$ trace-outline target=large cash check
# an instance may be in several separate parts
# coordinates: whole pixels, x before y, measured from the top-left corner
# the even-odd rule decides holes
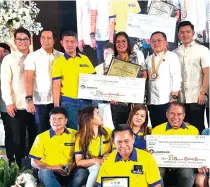
[[[145,83],[145,79],[143,78],[129,78],[112,76],[96,75],[84,74],[80,74],[79,83],[78,98],[96,100],[100,100],[109,101],[113,100],[118,102],[139,103],[143,103],[144,101]]]
[[[210,136],[201,136],[203,135],[195,136],[183,136],[171,135],[167,136],[155,135],[149,135],[147,136],[146,137],[147,145],[147,149],[152,153],[157,162],[159,167],[182,168],[199,168],[203,166],[207,166],[209,169],[210,165]]]

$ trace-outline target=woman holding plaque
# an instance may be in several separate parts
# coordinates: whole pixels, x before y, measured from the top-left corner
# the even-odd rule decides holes
[[[138,73],[137,77],[146,78],[147,76],[143,53],[141,51],[133,52],[132,51],[129,38],[127,34],[124,32],[120,32],[116,34],[114,38],[114,58],[131,63],[140,65],[140,70]],[[112,101],[111,104],[112,117],[115,128],[116,127],[120,124],[125,124],[127,121],[131,108],[131,103],[117,103],[116,101]]]
[[[140,104],[135,106],[134,106],[131,111],[129,115],[128,121],[127,123],[129,127],[133,130],[135,138],[134,147],[137,148],[142,149],[146,149],[146,143],[145,136],[152,133],[151,132],[152,129],[148,127],[148,111],[145,105]]]
[[[93,106],[88,106],[82,110],[79,116],[79,125],[80,129],[77,135],[75,145],[75,157],[76,163],[78,167],[84,167],[88,169],[90,174],[89,175],[87,182],[86,187],[93,187],[95,184],[100,167],[103,161],[111,151],[112,149],[111,131],[109,128],[105,127],[102,126],[103,122],[103,120],[100,114],[99,113],[98,109]]]

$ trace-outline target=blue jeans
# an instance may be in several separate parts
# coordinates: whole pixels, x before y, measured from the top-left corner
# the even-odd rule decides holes
[[[93,165],[89,167],[88,168],[89,172],[88,181],[87,179],[86,187],[94,187],[96,183],[97,178],[100,168],[100,166],[98,165]]]
[[[37,133],[39,134],[45,131],[50,129],[49,117],[49,113],[53,107],[53,104],[44,104],[40,105],[42,104],[37,105],[36,103],[35,108],[36,109],[35,116],[35,121],[37,128]]]
[[[41,183],[44,184],[45,187],[61,187],[61,185],[65,185],[68,187],[81,187],[86,184],[87,179],[89,174],[88,170],[85,168],[78,168],[71,172],[69,176],[62,176],[48,169],[43,169],[39,170],[38,176]]]
[[[67,127],[70,128],[77,130],[79,129],[78,124],[78,115],[79,111],[80,111],[86,107],[93,104],[92,101],[93,100],[76,99],[68,98],[63,96],[61,102],[61,106],[65,108],[67,111],[68,118]]]
[[[104,46],[108,41],[109,40],[106,41],[96,41],[97,48],[96,48],[98,63],[100,64],[104,62],[104,53],[103,55],[104,49],[103,50]]]

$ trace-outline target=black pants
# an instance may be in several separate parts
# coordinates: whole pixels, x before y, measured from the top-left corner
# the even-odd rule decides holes
[[[37,133],[34,116],[30,113],[29,113],[25,110],[17,110],[17,111],[14,118],[10,117],[10,120],[13,137],[13,149],[15,156],[16,162],[21,169],[21,159],[28,155],[28,151],[29,151],[32,145],[37,134]],[[26,150],[26,129],[27,127],[28,137],[28,146],[29,150]]]
[[[152,128],[153,128],[163,123],[167,122],[166,114],[169,104],[170,103],[165,103],[167,104],[159,105],[148,105],[149,115],[150,113],[150,118],[152,126]]]
[[[117,105],[111,104],[111,109],[112,117],[115,128],[118,127],[119,124],[126,124],[128,119],[131,108],[131,106],[129,103],[128,106],[127,106],[120,104]]]
[[[186,113],[185,117],[185,121],[191,124],[192,125],[193,125],[199,130],[200,134],[205,127],[204,124],[204,117],[205,105],[199,105],[196,103],[192,103],[188,104],[185,104],[185,113]]]
[[[9,161],[9,163],[13,162],[15,160],[14,156],[13,143],[13,135],[10,121],[10,117],[7,112],[1,112],[1,117],[3,122],[5,134],[5,145],[7,157]]]
[[[50,129],[49,114],[49,113],[53,107],[53,104],[48,104],[44,105],[35,105],[36,110],[35,115],[35,121],[37,128],[37,133],[39,134],[45,131]]]
[[[206,115],[208,126],[209,128],[209,108],[206,108]]]

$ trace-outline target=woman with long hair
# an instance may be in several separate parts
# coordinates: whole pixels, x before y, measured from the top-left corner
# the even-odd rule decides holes
[[[114,38],[114,57],[119,59],[123,61],[127,61],[128,63],[132,63],[140,65],[140,70],[138,73],[138,78],[147,78],[146,67],[143,54],[141,51],[133,52],[132,51],[131,45],[130,42],[128,35],[124,32],[120,32],[116,34]],[[115,128],[116,127],[120,124],[124,124],[127,122],[128,116],[130,112],[131,108],[131,103],[117,103],[114,101],[112,101],[111,104],[112,117]]]
[[[128,121],[127,123],[129,127],[133,130],[135,138],[134,147],[137,148],[142,149],[146,149],[146,143],[145,136],[149,134],[151,134],[151,128],[148,127],[148,111],[145,105],[139,104],[135,106],[134,106],[131,111],[129,115]]]
[[[86,187],[93,187],[95,184],[99,170],[104,158],[110,153],[112,149],[111,130],[106,127],[103,127],[103,120],[98,110],[98,109],[93,106],[88,106],[81,111],[79,115],[79,125],[80,129],[78,133],[76,138],[75,149],[75,157],[76,163],[78,167],[83,167],[88,168],[90,174],[89,175],[87,182]]]

